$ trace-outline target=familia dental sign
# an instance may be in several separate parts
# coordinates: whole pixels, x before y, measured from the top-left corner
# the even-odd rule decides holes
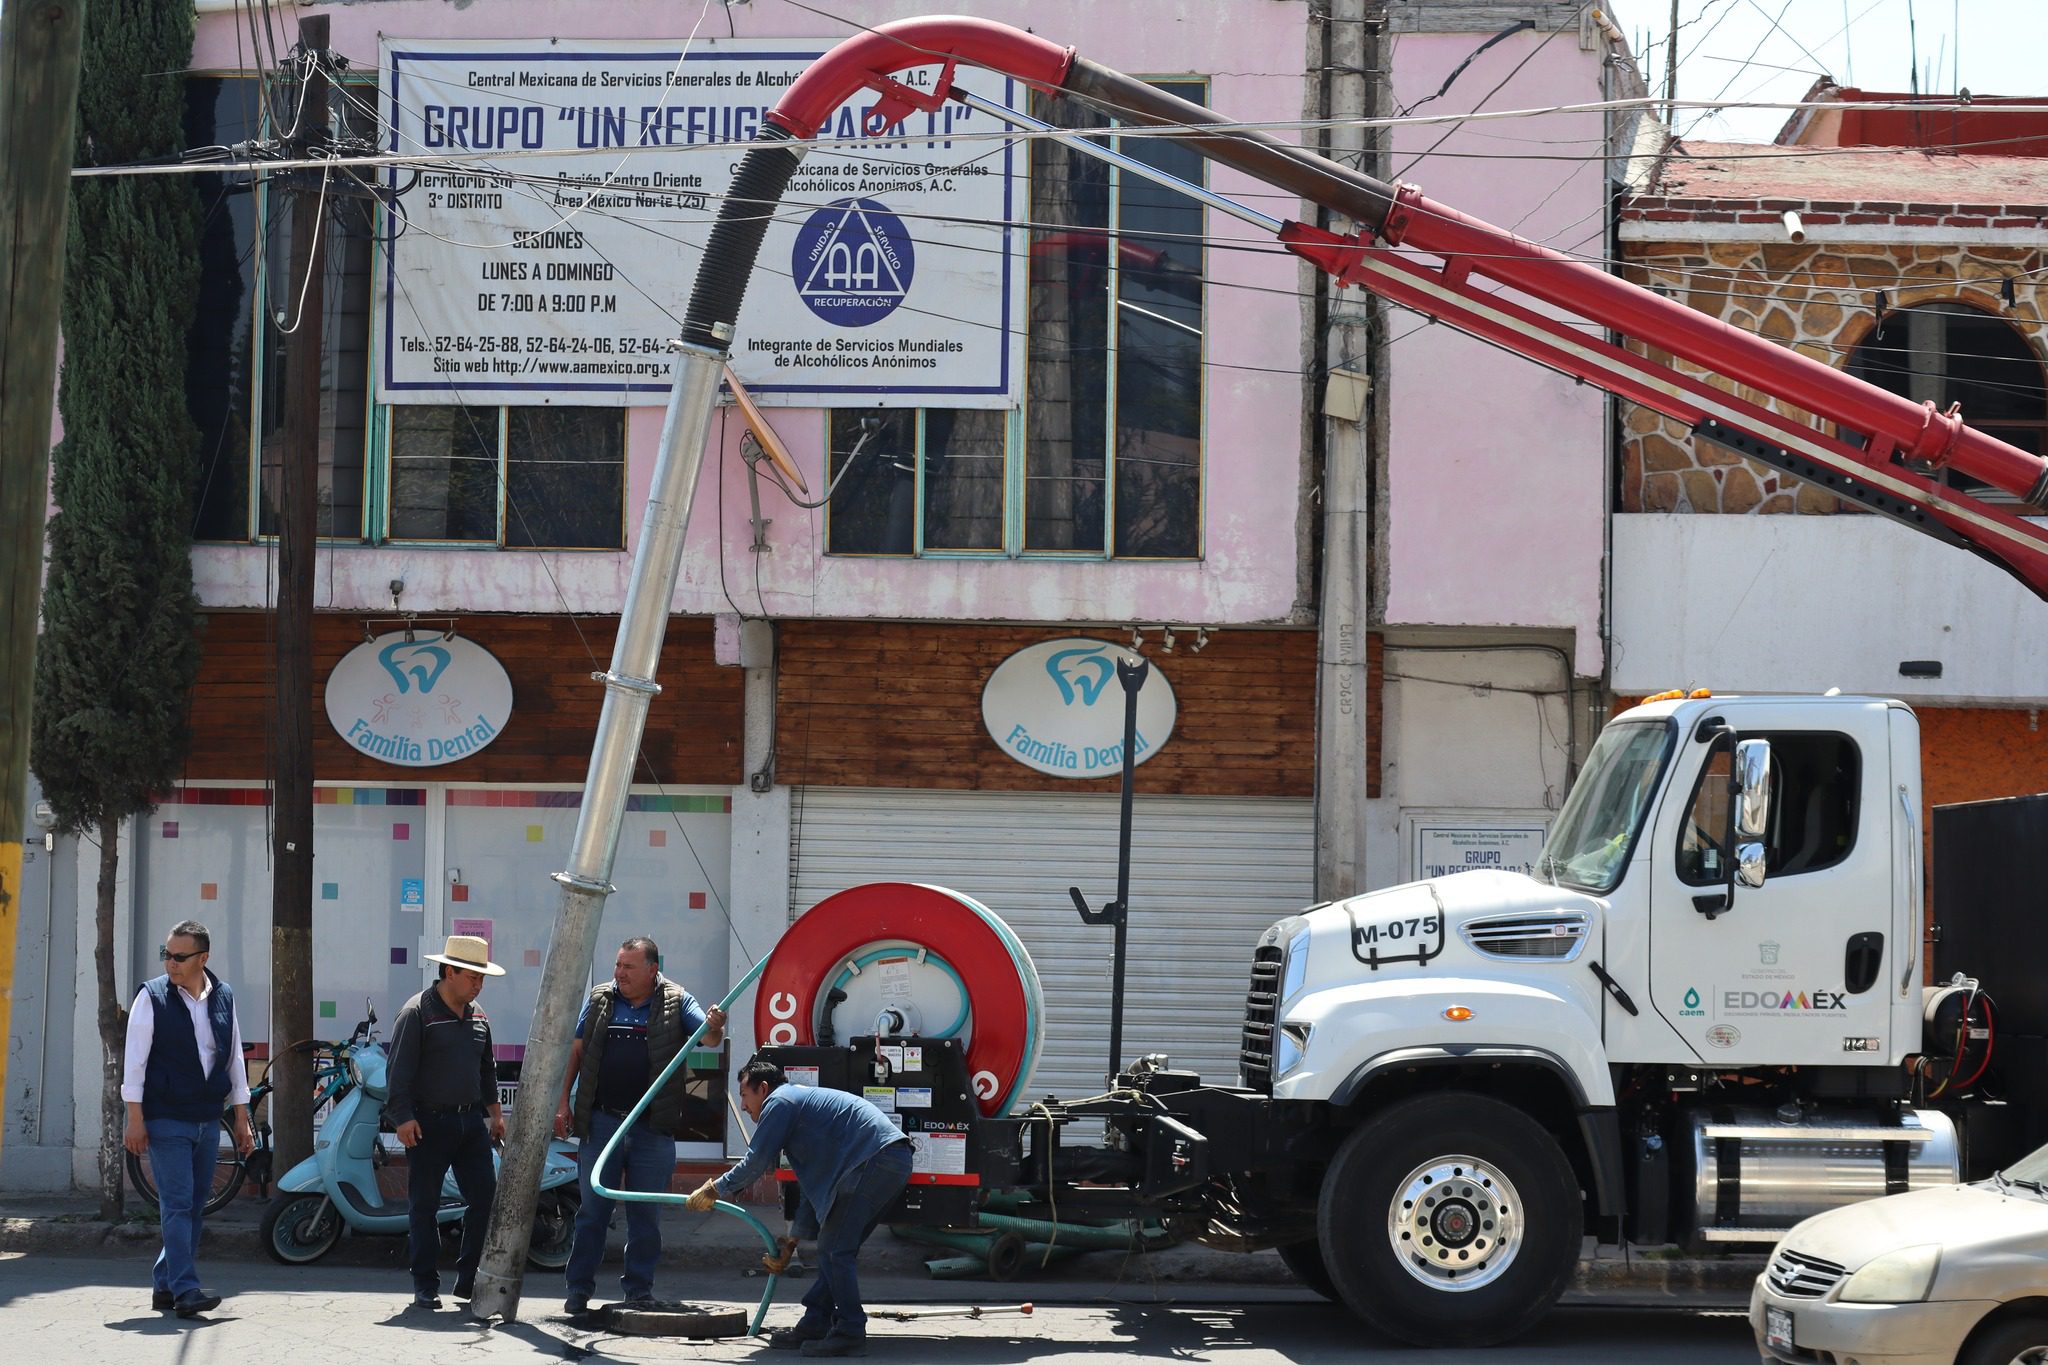
[[[1118,677],[1117,660],[1131,658],[1130,652],[1108,641],[1071,637],[1038,643],[1012,654],[994,670],[984,687],[981,702],[984,724],[995,743],[1013,759],[1040,772],[1059,777],[1092,779],[1122,772],[1126,696]],[[1155,662],[1138,691],[1132,766],[1144,763],[1165,745],[1177,719],[1177,701],[1169,683]]]
[[[386,150],[423,162],[388,172],[399,210],[382,277],[379,400],[392,403],[651,405],[667,397],[674,363],[669,346],[686,311],[707,236],[769,111],[832,39],[651,41],[441,40],[385,38]],[[762,404],[1009,408],[1021,398],[1027,151],[1002,137],[1007,127],[991,114],[948,100],[864,139],[860,122],[879,97],[864,93],[836,110],[798,166],[766,230],[729,362]],[[960,69],[957,87],[1009,107],[1026,98],[1023,86],[993,71]],[[941,67],[899,73],[910,88],[936,94]]]
[[[450,763],[481,750],[500,734],[510,718],[513,698],[509,676],[493,654],[471,641],[429,630],[387,633],[358,646],[343,657],[327,680],[324,700],[331,724],[353,748],[380,760],[400,766],[427,767]]]

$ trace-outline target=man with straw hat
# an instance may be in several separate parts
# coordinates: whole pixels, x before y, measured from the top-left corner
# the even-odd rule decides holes
[[[437,1217],[443,1180],[451,1168],[466,1208],[454,1295],[461,1299],[470,1298],[496,1190],[492,1146],[504,1136],[505,1124],[498,1099],[492,1036],[487,1016],[474,1004],[486,977],[504,975],[504,969],[489,961],[489,943],[479,936],[450,935],[444,953],[423,955],[440,966],[438,981],[403,1004],[394,1025],[389,1053],[387,1114],[408,1154],[409,1242],[416,1308],[440,1308]]]

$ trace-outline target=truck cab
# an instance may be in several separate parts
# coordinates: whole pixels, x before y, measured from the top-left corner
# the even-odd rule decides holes
[[[1531,872],[1478,871],[1417,882],[1317,907],[1270,927],[1255,956],[1241,1078],[1300,1131],[1295,1189],[1315,1189],[1317,1238],[1280,1249],[1360,1314],[1409,1340],[1444,1344],[1505,1339],[1561,1293],[1585,1229],[1613,1242],[1765,1243],[1813,1211],[1956,1178],[1957,1132],[1947,1113],[1912,1107],[1923,1038],[1923,890],[1918,721],[1903,703],[1866,697],[1716,697],[1702,692],[1654,698],[1617,716],[1600,735]]]

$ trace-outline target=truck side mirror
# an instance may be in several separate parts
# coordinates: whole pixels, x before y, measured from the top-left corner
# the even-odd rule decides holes
[[[1767,832],[1770,810],[1771,747],[1768,739],[1745,739],[1737,742],[1735,750],[1734,775],[1737,789],[1735,807],[1735,834],[1739,840],[1762,840]],[[1761,885],[1760,878],[1750,885]]]
[[[1730,889],[1732,899],[1733,882],[1749,888],[1762,887],[1766,878],[1766,845],[1762,842],[1768,828],[1771,796],[1771,747],[1768,739],[1740,739],[1735,746],[1733,778],[1734,791],[1733,816],[1735,856]]]

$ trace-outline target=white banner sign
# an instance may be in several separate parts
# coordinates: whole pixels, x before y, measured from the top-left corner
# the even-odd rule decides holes
[[[455,160],[420,170],[394,168],[389,183],[403,192],[382,284],[383,332],[377,396],[391,403],[654,405],[666,399],[671,368],[666,344],[678,335],[711,226],[767,109],[833,40],[610,41],[384,39],[382,96],[392,152]],[[760,402],[785,405],[1003,408],[1016,402],[1022,369],[1023,256],[1027,155],[1021,144],[958,135],[1002,132],[993,116],[952,103],[894,125],[880,142],[812,149],[793,176],[749,280],[730,363]],[[994,72],[961,69],[959,87],[1015,108],[1024,89]],[[820,137],[851,138],[875,97],[866,93],[838,111]],[[930,90],[937,67],[900,73],[907,86]]]
[[[1415,876],[1424,879],[1478,870],[1489,870],[1533,873],[1547,835],[1546,827],[1540,823],[1445,822],[1417,822],[1414,827]]]

